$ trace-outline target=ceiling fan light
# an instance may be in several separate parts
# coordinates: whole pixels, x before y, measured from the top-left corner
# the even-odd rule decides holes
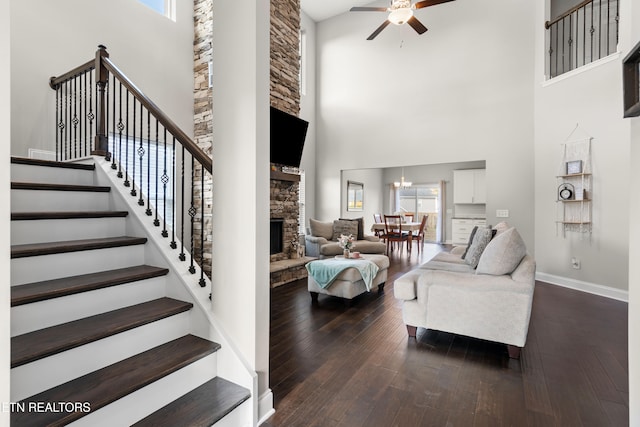
[[[388,20],[392,23],[396,25],[401,25],[407,22],[413,15],[413,10],[410,8],[397,8],[399,9],[392,10],[389,15]]]

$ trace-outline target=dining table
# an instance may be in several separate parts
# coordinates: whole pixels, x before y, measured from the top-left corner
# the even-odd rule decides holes
[[[401,229],[403,232],[406,231],[408,232],[409,240],[409,246],[412,241],[412,237],[414,232],[418,232],[420,230],[421,222],[403,222],[401,225]],[[385,222],[375,223],[371,226],[371,231],[376,234],[380,231],[384,233],[385,231]]]

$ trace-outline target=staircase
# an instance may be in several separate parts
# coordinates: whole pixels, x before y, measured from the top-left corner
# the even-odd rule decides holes
[[[56,426],[68,424],[94,426],[183,426],[238,425],[250,425],[241,414],[251,413],[249,390],[219,376],[218,354],[222,345],[193,333],[209,328],[198,324],[204,317],[177,282],[178,274],[168,265],[155,265],[161,258],[154,256],[158,251],[135,223],[132,213],[124,209],[109,185],[98,185],[96,165],[91,158],[78,163],[63,163],[12,157],[11,294],[11,368],[12,426]]]

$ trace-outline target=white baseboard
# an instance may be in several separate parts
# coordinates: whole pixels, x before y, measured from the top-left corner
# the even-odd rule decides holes
[[[270,388],[259,397],[258,402],[258,425],[260,425],[266,421],[276,412],[273,406],[273,394]]]
[[[628,302],[628,291],[592,283],[554,275],[541,272],[536,272],[536,280],[572,289],[597,295],[625,302]]]

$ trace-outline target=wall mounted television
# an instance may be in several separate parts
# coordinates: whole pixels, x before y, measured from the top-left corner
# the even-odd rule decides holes
[[[270,162],[287,166],[298,167],[299,168],[309,123],[304,120],[273,107],[270,107]]]

